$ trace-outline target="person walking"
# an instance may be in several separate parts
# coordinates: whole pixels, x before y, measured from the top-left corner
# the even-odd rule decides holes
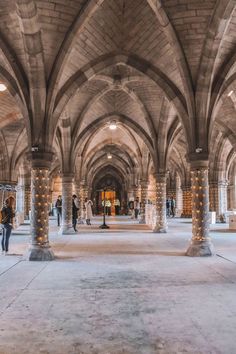
[[[2,236],[2,240],[1,244],[2,248],[2,252],[3,256],[8,254],[9,246],[9,240],[11,235],[13,224],[13,219],[15,216],[13,209],[14,201],[14,197],[10,197],[5,200],[5,202],[1,211],[2,218],[1,222],[3,230]]]
[[[60,226],[60,224],[62,216],[62,199],[61,195],[59,195],[55,204],[55,205],[57,212],[57,221],[59,228]]]
[[[134,202],[134,209],[135,219],[137,219],[139,214],[140,208],[140,204],[138,196]]]
[[[76,227],[78,215],[79,205],[79,201],[76,195],[74,194],[72,197],[72,222],[73,228],[75,232],[77,231]]]
[[[171,212],[172,217],[175,217],[175,209],[176,203],[174,198],[173,197],[172,195],[170,202],[170,206]]]
[[[170,215],[170,200],[168,197],[166,200],[166,214],[168,218]]]
[[[85,208],[85,215],[86,223],[87,225],[91,225],[91,219],[93,215],[92,212],[92,208],[93,204],[91,200],[88,200],[88,198],[85,198],[85,204],[84,202]]]

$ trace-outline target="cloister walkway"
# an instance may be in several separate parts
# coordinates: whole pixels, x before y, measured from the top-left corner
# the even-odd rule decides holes
[[[76,354],[129,354],[216,353],[231,354],[236,352],[235,334],[236,322],[236,306],[235,302],[236,282],[236,233],[227,231],[227,225],[215,225],[211,231],[217,255],[209,258],[192,258],[184,256],[191,234],[191,221],[186,219],[169,220],[169,231],[166,235],[153,234],[145,225],[138,225],[132,220],[121,217],[117,219],[109,218],[108,223],[112,228],[104,231],[97,228],[101,223],[101,218],[94,218],[92,226],[80,225],[78,234],[58,236],[55,220],[51,220],[50,240],[57,259],[52,262],[29,262],[25,260],[24,254],[28,246],[29,234],[29,225],[24,225],[11,236],[10,256],[0,257],[0,353],[9,354],[39,353]]]

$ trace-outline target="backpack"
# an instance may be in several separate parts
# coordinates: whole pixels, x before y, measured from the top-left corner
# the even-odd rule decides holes
[[[3,208],[0,212],[0,224],[2,224],[6,223],[8,215],[6,213],[4,209]]]

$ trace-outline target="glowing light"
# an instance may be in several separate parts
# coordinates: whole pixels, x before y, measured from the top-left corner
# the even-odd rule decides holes
[[[0,83],[0,92],[4,92],[7,88],[5,84]]]
[[[229,97],[233,94],[233,90],[231,90],[228,94],[227,96]]]
[[[109,129],[114,130],[118,129],[117,128],[117,124],[116,121],[111,121],[109,125]]]
[[[108,159],[112,159],[112,155],[109,153],[108,152],[107,157]]]

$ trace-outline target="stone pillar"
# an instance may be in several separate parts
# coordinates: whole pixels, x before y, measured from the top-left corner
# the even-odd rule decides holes
[[[183,192],[180,186],[177,185],[176,190],[176,216],[179,217],[182,215],[183,211]]]
[[[82,222],[80,223],[85,223],[82,221],[85,217],[84,212],[84,204],[86,195],[86,191],[85,184],[84,182],[81,182],[80,185],[79,200],[80,198],[80,219]]]
[[[48,261],[54,259],[54,255],[50,247],[49,242],[48,233],[49,235],[49,206],[48,202],[50,186],[49,181],[49,170],[53,156],[51,152],[45,153],[35,152],[30,154],[32,162],[31,179],[31,235],[32,241],[29,252],[29,260],[34,261]]]
[[[67,234],[72,233],[72,204],[73,184],[73,174],[63,174],[62,177],[62,219],[60,231],[60,234]]]
[[[186,185],[182,187],[183,203],[183,207],[181,217],[186,218],[191,218],[192,216],[192,194],[191,187],[190,185]]]
[[[73,184],[75,184],[75,193],[77,196],[79,200],[79,204],[78,217],[78,224],[84,224],[84,221],[82,219],[82,214],[83,216],[82,210],[82,206],[84,202],[84,200],[82,194],[84,193],[81,193],[81,184],[77,181]]]
[[[210,211],[215,211],[216,213],[216,219],[219,223],[226,219],[225,218],[225,213],[227,210],[227,188],[228,184],[226,180],[222,180],[220,181],[211,181],[209,185],[209,189],[210,207]]]
[[[166,175],[162,173],[158,173],[156,177],[156,224],[153,229],[153,232],[158,233],[166,233],[168,228],[167,224],[166,209]]]
[[[139,198],[139,187],[136,185],[134,185],[133,188],[133,196],[134,200],[137,198]]]
[[[24,223],[24,210],[25,202],[24,204],[25,195],[24,178],[21,176],[20,176],[18,181],[16,197],[16,223],[17,227],[22,224]]]
[[[228,185],[228,190],[227,188],[228,194],[228,198],[229,204],[228,209],[231,210],[236,210],[236,193],[235,184],[232,183]]]
[[[209,234],[209,228],[210,224],[209,215],[209,198],[208,175],[208,161],[194,161],[191,165],[191,176],[192,198],[192,238],[191,243],[185,255],[192,256],[211,256],[213,253],[213,246],[210,239]]]
[[[144,224],[146,223],[145,218],[145,206],[147,201],[148,189],[148,181],[141,181],[141,192],[140,209],[140,215],[139,224]]]
[[[219,204],[219,218],[220,218],[225,215],[225,213],[227,210],[227,192],[228,182],[226,180],[222,180],[218,182],[218,186]]]
[[[27,220],[29,220],[29,214],[31,206],[30,207],[31,203],[31,186],[29,184],[25,184],[24,189],[24,218]]]

